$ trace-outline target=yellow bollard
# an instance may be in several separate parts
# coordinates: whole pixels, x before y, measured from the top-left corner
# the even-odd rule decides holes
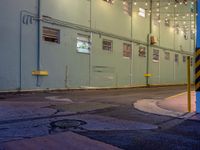
[[[191,61],[190,63],[191,59],[190,61],[190,56],[187,56],[187,91],[188,105],[188,112],[191,112],[191,77],[190,73],[191,73],[190,69]]]

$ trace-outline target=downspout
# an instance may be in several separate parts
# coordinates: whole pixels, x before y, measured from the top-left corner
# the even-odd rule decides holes
[[[19,64],[20,62],[19,67],[19,85],[18,90],[21,91],[22,87],[22,17],[23,13],[21,10],[20,15],[20,49],[19,58],[20,59],[19,62],[20,60]]]
[[[153,5],[152,0],[150,0],[150,19],[149,23],[150,31],[148,36],[147,37],[147,44],[148,42],[147,47],[147,55],[146,70],[146,75],[147,73],[146,80],[146,86],[149,87],[150,86],[149,83],[149,75],[148,77],[149,71],[149,58],[150,44],[150,37],[152,33],[152,6],[153,8],[152,3]]]
[[[91,43],[90,47],[89,60],[89,87],[91,87],[91,69],[92,65],[91,67],[92,62],[91,64],[92,54],[92,46],[93,42],[92,44],[93,40],[93,34],[94,33],[90,32],[90,45]],[[90,0],[90,30],[92,27],[92,0]]]
[[[37,71],[40,71],[41,67],[40,69],[40,62],[41,64],[40,59],[40,54],[41,56],[40,52],[41,48],[41,43],[40,39],[41,29],[40,30],[41,24],[41,0],[38,0],[38,11],[37,9],[38,13],[37,11],[38,17],[37,32],[37,40],[38,40],[37,44],[38,42],[37,47]],[[39,87],[40,87],[39,76],[37,76],[37,81],[36,86]]]
[[[133,45],[133,40],[132,40],[131,44],[131,46],[132,50],[131,48],[132,53],[131,58],[130,73],[130,86],[133,86],[133,55],[134,57],[133,53],[133,49],[134,43]],[[133,1],[131,1],[131,40],[132,38],[133,39]]]

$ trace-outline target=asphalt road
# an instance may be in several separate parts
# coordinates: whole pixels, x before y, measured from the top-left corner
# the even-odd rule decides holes
[[[133,107],[133,103],[142,99],[156,99],[163,100],[163,99],[186,91],[186,86],[171,86],[169,87],[135,88],[131,89],[101,90],[88,90],[53,92],[3,94],[0,95],[0,145],[6,142],[23,139],[43,136],[51,134],[55,134],[62,132],[72,131],[79,134],[90,138],[96,140],[116,146],[123,149],[132,150],[152,149],[167,150],[175,149],[181,150],[188,149],[192,149],[196,150],[200,149],[200,122],[186,119],[181,119],[142,112]],[[55,126],[55,122],[59,122],[59,126]]]

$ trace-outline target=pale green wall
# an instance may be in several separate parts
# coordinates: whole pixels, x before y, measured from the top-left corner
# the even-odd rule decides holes
[[[19,71],[21,58],[22,76],[21,88],[25,90],[27,89],[65,88],[96,87],[121,87],[146,85],[146,79],[144,75],[147,69],[147,57],[138,57],[139,46],[145,46],[147,54],[147,38],[150,31],[150,19],[148,15],[144,18],[137,15],[139,7],[144,7],[144,3],[133,7],[132,17],[124,13],[122,7],[122,1],[118,0],[112,5],[100,0],[41,0],[41,14],[62,21],[62,25],[41,22],[41,27],[44,26],[55,28],[60,30],[60,44],[52,43],[41,41],[41,69],[49,71],[49,76],[39,78],[40,88],[36,84],[36,77],[31,74],[32,71],[37,69],[37,22],[26,25],[22,24],[22,42],[21,57],[19,56],[20,14],[20,10],[27,10],[37,15],[37,0],[17,0],[14,2],[11,0],[3,0],[0,6],[2,13],[0,13],[0,19],[4,20],[0,25],[0,31],[5,36],[0,37],[2,43],[0,46],[1,51],[0,60],[0,91],[18,89],[20,76]],[[149,80],[149,84],[182,84],[186,83],[186,63],[182,63],[182,55],[192,55],[194,48],[194,41],[185,40],[182,33],[176,34],[174,30],[168,27],[165,27],[163,21],[160,24],[152,22],[152,34],[158,38],[158,43],[154,46],[150,46],[149,51],[149,73],[153,75]],[[91,35],[92,45],[90,54],[82,54],[77,52],[76,47],[76,39],[78,33]],[[132,44],[132,51],[133,55],[132,59],[123,58],[123,42]],[[113,52],[102,51],[102,39],[108,39],[113,41]],[[153,49],[158,49],[160,53],[160,59],[158,63],[152,62],[152,55]],[[164,60],[164,51],[170,52],[170,61]],[[175,53],[179,54],[179,64],[174,64],[174,57]],[[5,9],[5,5],[10,9]],[[172,25],[175,22],[171,21]],[[77,29],[72,28],[77,27]],[[182,50],[180,48],[181,44]]]

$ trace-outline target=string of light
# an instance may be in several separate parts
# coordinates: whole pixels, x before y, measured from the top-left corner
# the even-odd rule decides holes
[[[152,0],[152,8],[150,11],[150,0],[120,0],[123,4],[123,11],[128,14],[131,15],[135,12],[139,15],[143,15],[143,17],[146,17],[146,15],[151,16],[153,20],[158,22],[159,23],[165,22],[163,23],[168,24],[169,24],[170,27],[179,30],[183,31],[185,34],[189,33],[189,29],[191,33],[195,33],[196,32],[195,25],[195,18],[197,14],[195,12],[195,8],[196,0],[168,0],[164,1],[160,0]],[[110,4],[114,4],[116,0],[102,0],[107,2]],[[181,7],[187,7],[187,11],[182,11]],[[170,21],[172,21],[173,22],[171,26],[170,25]],[[145,10],[145,12],[140,12],[141,10]]]

